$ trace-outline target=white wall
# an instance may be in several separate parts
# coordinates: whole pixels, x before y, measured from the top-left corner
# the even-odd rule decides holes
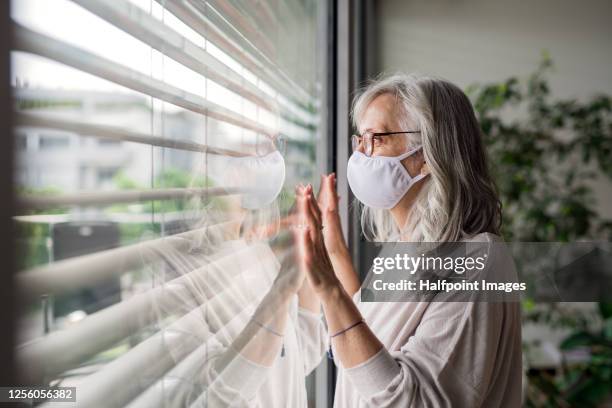
[[[505,0],[378,0],[378,70],[386,72],[403,71],[442,76],[464,88],[471,83],[501,80],[513,75],[526,75],[533,71],[540,59],[541,49],[549,50],[555,64],[555,71],[550,77],[554,96],[587,98],[597,92],[612,94],[612,0]],[[597,184],[596,191],[601,214],[612,218],[612,182],[603,178]]]
[[[530,1],[508,0],[380,0],[379,5],[380,69],[387,71],[401,70],[440,75],[462,86],[478,81],[490,81],[531,72],[539,60],[541,49],[548,49],[556,64],[556,73],[551,77],[553,89],[561,96],[585,96],[597,91],[612,92],[612,2],[608,0],[534,0]]]

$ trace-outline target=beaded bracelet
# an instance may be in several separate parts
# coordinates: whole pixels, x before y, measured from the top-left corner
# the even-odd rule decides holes
[[[333,355],[332,348],[331,339],[340,335],[357,326],[366,322],[362,319],[345,328],[341,330],[330,336],[329,348],[327,354],[328,352],[328,358],[333,361]]]
[[[262,324],[256,320],[255,319],[251,319],[252,322],[258,326],[278,337],[284,338],[284,335]],[[285,353],[285,349],[284,342],[283,340],[281,351],[281,357],[284,357]]]

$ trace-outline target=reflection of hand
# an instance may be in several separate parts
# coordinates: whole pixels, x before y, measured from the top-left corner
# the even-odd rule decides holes
[[[321,224],[323,217],[318,204],[314,197],[311,184],[303,188],[298,188],[297,193],[297,214],[301,224],[296,231],[296,236],[299,258],[300,256],[300,269],[303,269],[313,289],[320,295],[328,290],[340,285],[335,273],[325,245]],[[328,189],[326,194],[335,192]]]
[[[275,284],[279,290],[287,291],[292,294],[298,291],[301,287],[305,278],[305,274],[302,268],[298,268],[299,262],[295,246],[296,238],[296,232],[294,228],[298,218],[296,204],[295,202],[289,210],[287,215],[281,218],[280,223],[280,229],[283,231],[291,230],[291,234],[289,236],[290,240],[281,256],[281,264],[279,272],[276,279]],[[305,187],[300,185],[295,189],[297,197],[299,190]]]
[[[326,247],[330,254],[336,254],[346,250],[347,247],[343,236],[338,209],[339,198],[337,194],[335,173],[321,176],[321,183],[317,199],[318,205],[320,208],[323,236]]]
[[[294,294],[301,288],[305,278],[305,273],[304,268],[300,268],[296,258],[297,254],[293,247],[282,256],[280,269],[274,284],[281,292],[288,294]]]

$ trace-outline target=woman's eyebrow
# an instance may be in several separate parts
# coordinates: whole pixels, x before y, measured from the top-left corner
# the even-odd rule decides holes
[[[381,126],[383,127],[377,128],[368,128],[364,130],[364,132],[381,133],[389,132],[390,131],[386,125]]]

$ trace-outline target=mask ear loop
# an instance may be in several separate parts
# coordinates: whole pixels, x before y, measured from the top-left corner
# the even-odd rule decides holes
[[[418,147],[402,154],[398,156],[397,155],[397,159],[401,161],[402,160],[415,154],[419,151],[422,150],[423,146],[422,145]]]
[[[255,152],[257,157],[263,157],[264,155],[261,151],[262,148],[261,143],[261,134],[257,133],[256,137]]]
[[[287,145],[287,141],[285,137],[285,136],[280,133],[278,133],[274,138],[274,144],[276,151],[278,151],[283,157],[285,154]]]
[[[430,173],[420,173],[411,179],[411,186],[424,179],[428,178],[430,175]],[[418,152],[418,151],[422,151],[423,147],[422,145],[417,148],[413,150],[412,154],[414,154]],[[423,154],[423,167],[426,163],[425,159]],[[421,170],[422,172],[422,167]]]
[[[411,156],[411,155],[416,153],[419,151],[423,151],[423,146],[421,145],[415,149],[412,150],[410,154],[405,157],[407,157]],[[416,176],[415,177],[416,181],[420,180],[430,175],[428,174],[430,173],[424,174],[422,174],[422,173]],[[424,153],[423,154],[423,166],[427,165],[426,164]]]
[[[257,157],[263,157],[269,154],[277,151],[284,156],[286,145],[286,140],[284,136],[279,133],[269,137],[262,135],[258,133],[256,137],[256,141],[255,150]]]

